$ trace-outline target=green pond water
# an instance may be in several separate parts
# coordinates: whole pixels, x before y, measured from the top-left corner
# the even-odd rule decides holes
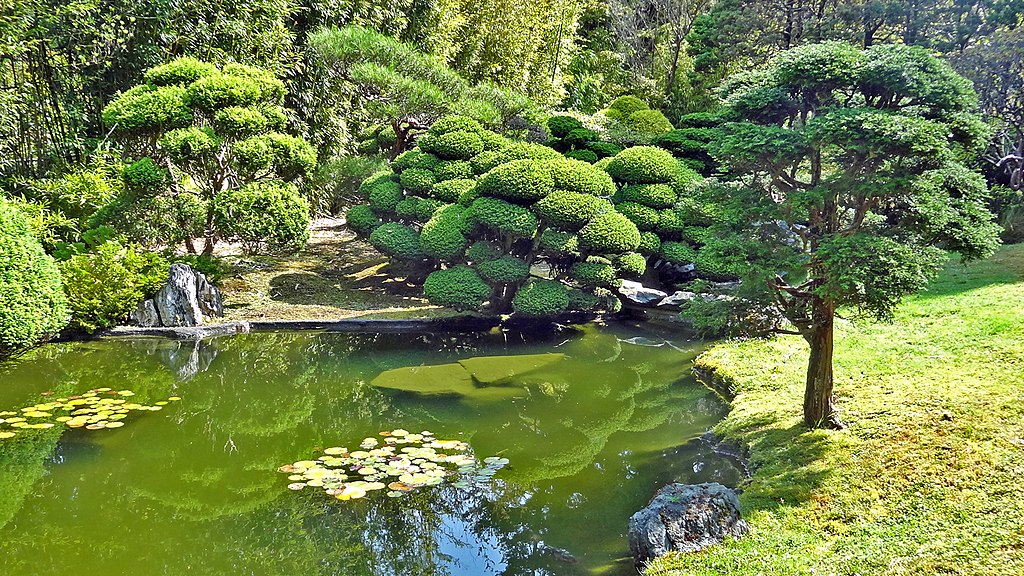
[[[4,576],[237,575],[334,575],[357,576],[634,574],[626,537],[627,521],[664,483],[715,481],[734,486],[742,476],[737,462],[713,452],[698,438],[727,411],[722,401],[689,378],[690,362],[703,345],[649,326],[614,325],[528,336],[516,333],[461,335],[355,335],[331,333],[262,333],[190,343],[158,339],[110,340],[51,345],[0,367],[0,412],[99,387],[133,390],[141,403],[181,396],[161,411],[130,415],[122,428],[108,430],[60,429],[26,431],[0,443],[0,571]],[[318,490],[289,491],[278,466],[320,455],[326,446],[357,446],[362,438],[399,427],[468,442],[478,458],[497,454],[511,461],[492,481],[474,487],[434,486],[394,499],[375,491],[362,500],[338,501]]]

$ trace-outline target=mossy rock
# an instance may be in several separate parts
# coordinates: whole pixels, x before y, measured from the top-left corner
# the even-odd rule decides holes
[[[470,373],[473,381],[482,386],[493,386],[517,384],[516,379],[554,364],[566,360],[566,355],[558,353],[541,354],[496,356],[477,357],[461,360],[457,363]]]
[[[455,397],[472,401],[498,401],[527,396],[526,388],[505,386],[478,386],[474,384],[473,377],[467,369],[458,363],[440,365],[404,367],[385,371],[370,382],[372,386],[426,397]]]

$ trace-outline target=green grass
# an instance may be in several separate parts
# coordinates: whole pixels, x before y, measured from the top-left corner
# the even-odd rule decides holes
[[[807,347],[800,337],[725,342],[713,348],[696,361],[700,367],[711,369],[735,394],[732,413],[716,428],[720,434],[749,446],[754,473],[740,498],[752,534],[701,554],[665,556],[651,564],[646,576],[719,575],[859,575],[952,574],[976,576],[1024,574],[1024,374],[1024,245],[1006,247],[989,260],[968,265],[952,262],[927,292],[905,302],[892,324],[842,322],[836,335],[836,394],[848,431],[806,431],[799,422]]]

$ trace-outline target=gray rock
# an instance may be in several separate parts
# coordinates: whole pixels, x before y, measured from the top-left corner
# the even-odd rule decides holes
[[[697,297],[696,293],[688,291],[677,291],[658,302],[657,306],[664,306],[668,305],[673,306],[689,301]]]
[[[152,301],[160,321],[159,325],[167,327],[196,326],[202,325],[207,317],[224,315],[219,291],[208,281],[204,275],[185,264],[177,263],[170,266],[167,283],[157,292]],[[147,307],[145,302],[139,308]]]
[[[668,294],[662,291],[646,287],[637,281],[624,280],[618,291],[621,295],[630,300],[642,304],[646,304],[664,299]]]
[[[131,318],[138,326],[147,327],[156,327],[161,325],[161,321],[154,302],[151,298],[139,303],[138,307],[131,313]]]
[[[654,558],[672,551],[683,552],[695,552],[721,543],[728,537],[740,537],[749,531],[748,525],[740,516],[740,505],[734,491],[718,483],[706,483],[697,485],[671,484],[660,489],[648,505],[630,518],[628,535],[631,552],[638,566]]]

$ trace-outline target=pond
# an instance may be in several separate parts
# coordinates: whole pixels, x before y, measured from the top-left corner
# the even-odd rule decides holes
[[[360,335],[329,333],[257,333],[194,343],[154,339],[107,340],[50,345],[0,367],[0,412],[102,387],[134,391],[138,403],[181,397],[157,411],[129,415],[121,428],[27,430],[0,442],[0,564],[5,575],[340,575],[349,576],[634,574],[626,540],[627,519],[664,483],[717,481],[733,486],[742,478],[738,463],[709,449],[698,437],[726,414],[726,404],[688,377],[691,359],[704,346],[651,326],[616,324],[527,336],[516,333],[457,335]],[[377,491],[359,500],[339,501],[315,489],[291,491],[278,466],[320,455],[326,447],[358,445],[363,438],[397,427],[467,442],[478,457],[498,455],[510,461],[488,482],[467,487],[445,483],[392,499]],[[466,373],[473,385],[452,384]]]

